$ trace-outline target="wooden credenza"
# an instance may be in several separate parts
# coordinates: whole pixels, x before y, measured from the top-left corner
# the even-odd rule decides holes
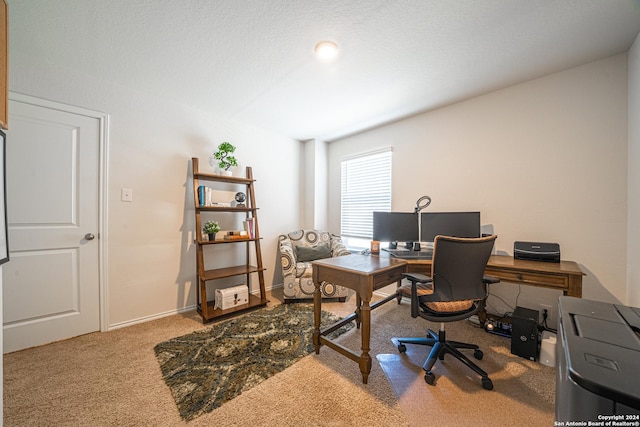
[[[562,261],[558,263],[541,262],[515,259],[511,256],[499,255],[492,255],[485,270],[485,274],[499,278],[502,281],[537,287],[561,290],[567,296],[582,297],[582,278],[584,274],[576,262],[570,261]],[[407,272],[416,272],[431,275],[431,260],[414,260],[408,259]]]

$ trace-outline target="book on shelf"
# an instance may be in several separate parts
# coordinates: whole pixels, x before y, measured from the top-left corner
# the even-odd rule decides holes
[[[200,185],[198,188],[198,203],[200,207],[204,207],[205,205],[206,198],[205,194],[206,190],[205,191],[205,186]]]
[[[198,186],[198,205],[201,207],[232,207],[231,202],[222,202],[213,200],[213,189],[203,185]]]
[[[224,238],[224,240],[248,240],[250,236],[246,235],[225,235]]]
[[[227,240],[244,240],[249,239],[249,235],[246,231],[242,230],[230,230],[225,233],[224,239]]]
[[[243,223],[245,230],[248,234],[250,238],[255,238],[254,227],[254,218],[247,218],[245,222],[244,220]]]
[[[200,185],[198,188],[198,203],[200,207],[211,206],[212,201],[211,200],[211,195],[212,189],[209,187],[205,187],[207,186]]]

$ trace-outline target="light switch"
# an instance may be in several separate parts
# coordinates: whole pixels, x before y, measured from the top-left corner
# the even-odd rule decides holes
[[[132,202],[133,200],[133,190],[129,188],[122,188],[121,191],[121,200],[125,202]]]

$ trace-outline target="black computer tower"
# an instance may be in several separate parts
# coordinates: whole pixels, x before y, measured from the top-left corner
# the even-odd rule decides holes
[[[534,361],[538,358],[538,342],[539,338],[538,325],[538,320],[539,312],[534,310],[522,307],[516,307],[512,319],[511,353],[528,359]]]

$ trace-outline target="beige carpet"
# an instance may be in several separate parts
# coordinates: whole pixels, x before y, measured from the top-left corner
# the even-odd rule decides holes
[[[407,353],[378,354],[377,358],[399,399],[400,406],[407,415],[411,425],[420,426],[425,416],[434,419],[424,409],[429,409],[431,414],[447,414],[443,417],[437,416],[440,423],[455,418],[457,425],[470,426],[492,425],[551,426],[554,420],[554,397],[555,391],[554,370],[511,354],[509,348],[509,339],[487,334],[467,322],[446,325],[449,339],[480,344],[485,356],[480,362],[472,358],[473,351],[463,351],[489,374],[495,388],[491,391],[483,390],[480,377],[452,356],[445,356],[445,361],[438,361],[432,371],[436,375],[437,381],[435,387],[426,384],[422,367],[432,347],[407,345]],[[493,413],[491,419],[481,412]]]
[[[510,355],[506,342],[472,327],[466,328],[481,341],[498,339],[489,352],[482,342],[485,355],[482,364],[491,374],[495,387],[493,391],[483,390],[476,378],[451,363],[434,388],[426,385],[422,379],[420,350],[410,348],[405,356],[400,356],[390,340],[392,336],[421,334],[425,324],[418,319],[410,319],[407,303],[400,306],[392,302],[373,311],[372,356],[381,355],[386,367],[399,362],[397,373],[388,380],[377,358],[373,358],[373,366],[368,385],[363,385],[357,364],[324,346],[319,355],[312,354],[212,412],[187,423],[181,420],[168,387],[164,384],[153,350],[157,343],[204,327],[195,313],[173,316],[105,333],[97,333],[10,354],[4,356],[4,426],[177,426],[181,425],[254,426],[379,426],[468,425],[481,426],[509,425],[548,426],[553,424],[553,404],[548,400],[553,386],[553,369]],[[352,312],[355,298],[351,297],[347,303],[324,303],[322,308],[343,316]],[[359,331],[354,329],[339,338],[341,343],[353,349],[359,348]],[[269,297],[274,305],[282,293],[277,291]]]

